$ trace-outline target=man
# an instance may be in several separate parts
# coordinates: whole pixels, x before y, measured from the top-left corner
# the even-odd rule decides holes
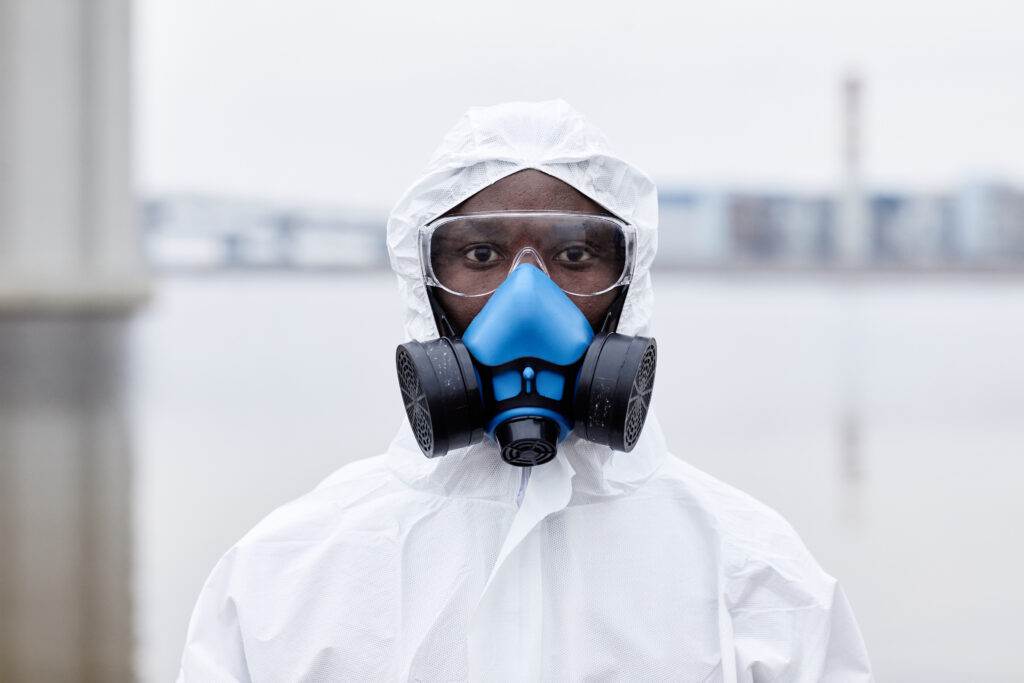
[[[621,408],[634,417],[630,436],[617,421],[594,418],[615,395],[597,400],[585,387],[588,360],[610,336],[647,349],[652,297],[649,269],[656,249],[657,200],[655,186],[643,173],[610,153],[601,134],[563,101],[471,108],[447,135],[422,176],[399,201],[388,220],[388,246],[406,308],[408,374],[400,379],[410,418],[384,454],[342,467],[310,493],[272,513],[223,556],[202,590],[189,629],[180,678],[186,681],[403,680],[871,681],[866,651],[847,600],[835,580],[819,567],[789,525],[769,508],[669,455],[656,418],[632,392]],[[472,396],[473,419],[429,397],[431,380],[452,396]],[[543,371],[563,391],[539,402]],[[501,349],[529,347],[488,364],[489,343]],[[552,347],[577,349],[563,362],[544,355]],[[514,365],[512,392],[502,394],[500,375]],[[564,408],[574,395],[576,414]]]

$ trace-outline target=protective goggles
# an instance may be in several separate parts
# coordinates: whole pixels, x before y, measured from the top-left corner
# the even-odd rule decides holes
[[[595,296],[629,283],[633,272],[635,253],[635,230],[633,226],[613,217],[585,213],[546,211],[516,211],[476,213],[439,218],[423,227],[418,235],[425,282],[458,296],[472,297],[488,295],[497,289],[513,269],[521,263],[530,262],[542,270],[568,294],[579,296]]]

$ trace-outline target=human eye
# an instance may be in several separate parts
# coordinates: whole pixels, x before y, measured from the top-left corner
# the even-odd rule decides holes
[[[555,255],[554,260],[571,265],[584,265],[595,257],[593,251],[585,244],[571,244],[564,247]]]
[[[494,246],[489,244],[475,244],[463,249],[463,257],[472,264],[478,266],[489,265],[501,260],[502,256]]]

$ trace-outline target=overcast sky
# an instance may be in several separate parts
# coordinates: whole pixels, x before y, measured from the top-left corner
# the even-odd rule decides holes
[[[863,0],[838,4],[818,0],[721,2],[521,2],[360,3],[349,0],[141,0],[136,5],[136,94],[137,176],[143,192],[197,190],[291,201],[388,208],[414,179],[443,134],[467,106],[517,99],[565,98],[605,130],[616,150],[649,172],[663,189],[678,184],[824,188],[838,176],[839,80],[846,69],[857,69],[865,80],[865,171],[874,186],[941,187],[971,175],[1003,176],[1024,183],[1024,3],[1013,1],[932,2]]]

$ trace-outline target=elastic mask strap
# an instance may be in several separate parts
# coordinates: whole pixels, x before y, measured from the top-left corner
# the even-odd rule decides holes
[[[447,337],[453,339],[459,338],[460,335],[456,333],[454,326],[448,319],[443,309],[434,292],[435,288],[431,286],[426,286],[427,296],[440,337]]]
[[[616,331],[621,313],[628,290],[629,286],[628,284],[621,287],[618,294],[610,306],[608,311],[597,332],[600,333],[611,333]]]

